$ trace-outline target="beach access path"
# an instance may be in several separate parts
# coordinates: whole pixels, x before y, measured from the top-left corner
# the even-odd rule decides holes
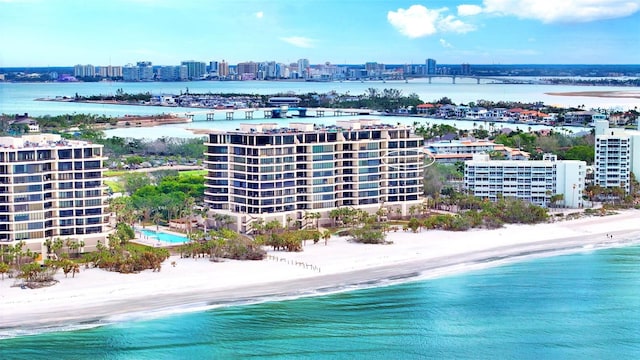
[[[174,256],[163,263],[162,272],[145,271],[138,274],[120,274],[97,269],[83,269],[73,278],[67,278],[60,272],[56,277],[60,282],[54,286],[32,290],[13,287],[14,279],[0,280],[0,338],[5,331],[91,322],[105,323],[155,314],[161,315],[184,308],[203,309],[222,304],[236,304],[330,293],[347,289],[377,286],[405,281],[433,278],[538,257],[549,256],[638,243],[640,236],[639,210],[627,210],[614,215],[587,217],[573,220],[533,225],[510,225],[494,230],[473,230],[465,232],[425,231],[414,233],[399,231],[389,233],[387,239],[394,244],[384,245],[355,244],[342,237],[332,237],[325,246],[323,240],[316,244],[308,240],[303,252],[293,253],[268,251],[268,258],[261,261],[226,261],[219,263],[210,262],[207,258],[195,259]]]

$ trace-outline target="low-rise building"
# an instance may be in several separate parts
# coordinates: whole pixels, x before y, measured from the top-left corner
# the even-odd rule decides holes
[[[469,140],[445,140],[429,143],[425,145],[425,150],[429,156],[439,163],[446,164],[451,164],[462,161],[472,160],[474,154],[483,153],[498,153],[506,159],[513,160],[529,160],[530,154],[521,150],[508,147],[502,144],[497,144],[488,140],[479,140],[471,139]]]
[[[545,154],[542,160],[521,161],[505,160],[491,160],[487,154],[475,154],[472,160],[465,162],[464,183],[465,189],[474,196],[492,201],[496,201],[499,197],[512,197],[545,207],[558,206],[573,208],[580,208],[584,206],[582,194],[584,190],[586,173],[586,162],[574,160],[557,160],[556,155]],[[555,204],[551,204],[551,197],[555,195],[562,195],[562,200]]]

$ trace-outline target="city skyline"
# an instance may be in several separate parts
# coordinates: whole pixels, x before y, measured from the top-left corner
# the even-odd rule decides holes
[[[314,64],[327,62],[341,64],[366,62],[421,64],[428,58],[437,58],[439,63],[512,64],[636,64],[640,58],[640,0],[566,0],[561,4],[520,0],[403,1],[325,1],[321,3],[303,0],[295,2],[267,2],[255,0],[231,2],[124,0],[90,2],[27,0],[0,0],[0,32],[8,34],[0,45],[0,67],[68,66],[73,64],[120,65],[148,59],[158,65],[178,64],[188,58],[204,62],[225,60],[229,63],[272,60],[290,64],[304,57]]]

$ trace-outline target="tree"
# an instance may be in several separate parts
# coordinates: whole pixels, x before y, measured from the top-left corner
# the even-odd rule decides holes
[[[328,243],[328,241],[331,237],[331,231],[327,229],[325,229],[322,233],[322,237],[324,240],[325,247]]]
[[[356,242],[371,244],[380,244],[385,243],[386,236],[383,231],[370,224],[366,224],[366,225],[352,229],[351,232],[352,239]]]
[[[564,160],[579,160],[587,162],[587,164],[592,164],[594,160],[595,154],[595,150],[594,146],[579,145],[569,148],[564,154]]]
[[[564,199],[564,194],[555,194],[550,197],[550,202],[554,208],[557,207],[558,203],[563,201]]]
[[[1,262],[0,263],[0,275],[2,280],[4,280],[4,275],[9,272],[10,268],[10,267],[7,263]]]
[[[134,172],[130,172],[123,175],[122,178],[124,185],[125,191],[130,194],[134,194],[138,190],[146,186],[151,185],[151,178],[147,174],[143,173]]]

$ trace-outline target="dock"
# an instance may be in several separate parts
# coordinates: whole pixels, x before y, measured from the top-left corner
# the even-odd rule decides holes
[[[313,108],[297,107],[281,108],[234,109],[229,109],[198,111],[185,113],[185,116],[192,121],[226,121],[239,119],[248,120],[255,120],[285,118],[330,117],[353,116],[367,116],[372,115],[375,111],[368,109],[347,109],[325,108]]]

